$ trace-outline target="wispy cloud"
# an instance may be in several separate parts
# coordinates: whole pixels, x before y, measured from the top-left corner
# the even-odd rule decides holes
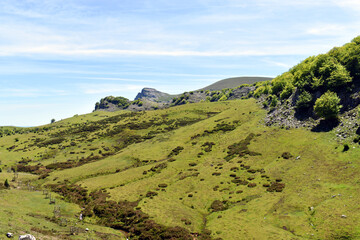
[[[288,69],[294,65],[295,64],[283,63],[285,62],[280,62],[269,60],[262,60],[265,62],[275,66],[281,67],[287,69]]]
[[[0,89],[0,98],[18,97],[27,98],[32,97],[30,98],[36,97],[57,96],[64,96],[68,95],[68,92],[64,90],[46,89],[42,89],[26,88],[22,89],[16,88],[2,88],[4,89]]]
[[[126,93],[127,96],[129,93],[136,93],[141,90],[144,87],[139,85],[123,84],[80,84],[79,86],[83,93],[88,94],[117,94]]]
[[[152,80],[144,80],[138,79],[122,78],[104,77],[72,77],[70,78],[81,79],[96,80],[113,81],[133,82],[138,82],[151,83],[155,83],[158,81]]]
[[[357,0],[344,0],[338,1],[334,0],[333,3],[334,4],[335,4],[341,7],[346,8],[353,11],[359,11],[360,9],[360,2]]]

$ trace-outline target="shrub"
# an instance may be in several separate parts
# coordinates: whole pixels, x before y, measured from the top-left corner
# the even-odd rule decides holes
[[[345,152],[349,150],[350,148],[348,144],[344,144],[343,148],[344,146],[343,151],[344,152]]]
[[[291,83],[288,83],[280,94],[280,99],[282,99],[282,100],[287,98],[290,97],[293,92],[295,88]]]
[[[283,152],[281,156],[283,157],[281,158],[288,159],[290,158],[293,157],[291,153],[287,152],[284,152],[284,154]]]
[[[312,100],[312,96],[309,92],[305,91],[303,91],[299,96],[297,101],[296,103],[296,107],[299,108],[305,108],[310,107],[311,102]]]
[[[270,107],[276,107],[278,100],[279,99],[275,96],[272,96],[271,103],[270,102]]]
[[[282,192],[283,188],[285,188],[285,184],[284,183],[272,182],[269,188],[267,188],[267,191],[272,192],[276,191],[277,192]]]
[[[224,96],[220,97],[219,101],[226,101],[227,100],[227,96],[226,95],[222,95]]]
[[[4,183],[4,185],[6,188],[10,188],[10,185],[7,178]]]
[[[316,114],[320,117],[324,117],[326,119],[336,118],[342,106],[340,104],[339,106],[340,100],[336,93],[329,91],[327,91],[327,92],[317,99],[314,106],[314,110]]]
[[[291,82],[293,81],[293,77],[292,73],[288,72],[285,73],[277,77],[271,81],[272,89],[271,87],[272,93],[277,95],[283,91],[288,85],[292,85]]]
[[[219,200],[215,200],[211,205],[210,207],[212,211],[212,212],[223,211],[227,209],[226,203],[225,205],[224,202],[223,202]]]

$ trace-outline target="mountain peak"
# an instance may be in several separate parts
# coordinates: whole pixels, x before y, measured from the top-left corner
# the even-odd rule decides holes
[[[162,98],[166,98],[170,96],[169,94],[161,92],[153,88],[143,88],[141,92],[139,92],[135,98],[135,100],[142,99],[146,99],[152,101],[161,101]]]

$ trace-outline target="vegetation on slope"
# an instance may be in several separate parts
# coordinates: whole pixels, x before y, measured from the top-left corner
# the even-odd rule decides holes
[[[135,239],[356,239],[360,237],[358,202],[360,195],[358,179],[360,173],[359,148],[360,131],[355,131],[359,124],[359,113],[353,109],[358,105],[358,37],[350,43],[319,56],[309,58],[274,80],[218,91],[202,91],[186,93],[174,99],[172,107],[153,111],[142,111],[94,112],[35,128],[2,128],[0,140],[0,204],[5,207],[0,212],[0,235],[10,230],[19,234],[30,231],[38,237],[69,239],[120,239],[126,236]],[[305,128],[280,128],[263,124],[265,118],[276,112],[286,113],[293,108],[299,115],[314,116],[314,112],[327,119],[338,117],[342,122],[339,126],[351,125],[353,132],[346,138],[340,138],[338,128],[321,131],[309,131]],[[57,213],[54,205],[64,206],[63,216],[70,223],[65,223],[58,217],[51,215]],[[74,231],[74,223],[78,223],[77,228],[88,227],[93,232]],[[41,215],[33,215],[41,208]],[[80,213],[85,219],[79,221]]]
[[[358,92],[360,88],[360,80],[359,76],[360,64],[360,36],[341,47],[335,47],[327,53],[309,57],[283,74],[277,77],[270,82],[262,82],[254,92],[254,97],[259,97],[263,94],[270,95],[267,102],[267,106],[271,102],[275,107],[274,99],[284,101],[288,99],[296,109],[297,114],[309,117],[321,117],[330,118],[328,114],[323,115],[324,111],[314,111],[315,102],[320,98],[326,102],[323,106],[330,106],[325,111],[331,112],[330,116],[335,118],[340,109],[343,112],[351,110],[359,104]],[[335,110],[330,102],[336,99],[337,96],[340,99]],[[332,94],[333,98],[328,98],[329,94]]]
[[[52,190],[62,195],[64,199],[78,204],[83,209],[78,209],[76,214],[84,214],[83,224],[98,224],[120,230],[132,239],[179,238],[247,239],[251,238],[302,239],[314,238],[327,239],[344,237],[357,238],[360,230],[358,223],[360,215],[356,210],[359,190],[355,176],[359,174],[358,157],[360,149],[356,143],[347,142],[349,147],[347,151],[335,140],[335,132],[322,133],[310,132],[304,129],[288,130],[264,126],[258,123],[266,116],[266,111],[260,108],[253,99],[241,100],[187,104],[166,109],[139,113],[122,111],[117,113],[97,112],[72,118],[39,128],[38,132],[25,132],[0,138],[1,177],[5,182],[5,176],[10,180],[11,190],[1,190],[6,202],[6,195],[20,191],[13,188],[20,181],[30,181],[30,185]],[[37,167],[29,173],[20,173],[19,165]],[[70,225],[58,229],[55,223],[52,228],[62,231],[69,238]],[[48,220],[41,218],[39,229],[33,232],[41,231]],[[11,221],[21,223],[21,216],[17,215]],[[2,233],[6,231],[20,231],[13,228],[2,228]],[[63,141],[51,141],[61,136]],[[16,171],[18,178],[11,181]],[[14,211],[10,205],[6,211]]]

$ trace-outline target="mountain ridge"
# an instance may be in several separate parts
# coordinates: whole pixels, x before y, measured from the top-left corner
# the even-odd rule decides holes
[[[233,88],[234,94],[228,92],[226,98],[234,99],[244,97],[244,93],[248,94],[251,91],[248,89],[255,90],[247,85],[252,85],[259,81],[268,81],[272,78],[260,77],[236,77],[234,78],[229,78],[218,81],[201,89],[187,92],[181,94],[173,95],[159,91],[153,88],[145,87],[138,93],[133,102],[123,97],[117,97],[109,96],[102,99],[95,106],[95,110],[101,110],[114,111],[126,109],[133,111],[152,110],[170,107],[171,106],[184,104],[188,102],[193,103],[203,101],[218,101],[223,96],[216,97],[212,96],[215,94],[219,95],[220,90],[228,91]],[[240,91],[237,90],[240,86],[244,89]],[[177,100],[181,97],[180,101]]]

